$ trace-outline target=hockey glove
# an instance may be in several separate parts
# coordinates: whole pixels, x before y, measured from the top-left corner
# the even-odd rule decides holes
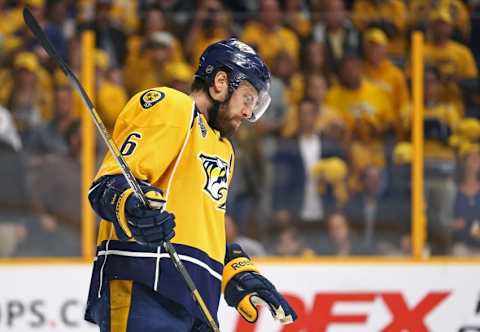
[[[133,189],[127,189],[120,197],[117,203],[117,216],[118,224],[124,233],[129,239],[133,238],[136,242],[154,247],[161,246],[164,241],[167,241],[174,237],[175,217],[173,214],[163,210],[165,202],[162,191],[156,187],[141,185],[142,189],[149,203],[150,207],[146,207],[138,197],[133,193]]]
[[[244,319],[251,323],[255,323],[258,318],[258,311],[256,306],[262,304],[267,305],[274,319],[278,320],[283,324],[288,324],[296,320],[297,316],[294,310],[278,292],[272,283],[260,274],[253,263],[238,244],[227,245],[227,250],[223,275],[222,288],[226,302],[230,306],[235,307]]]
[[[140,186],[150,206],[146,207],[137,197],[122,176],[107,176],[95,183],[89,194],[89,198],[94,208],[100,216],[112,222],[118,237],[124,241],[133,239],[138,243],[155,247],[162,245],[164,241],[169,240],[174,237],[175,217],[173,214],[162,209],[166,203],[161,190],[145,182],[141,182]]]

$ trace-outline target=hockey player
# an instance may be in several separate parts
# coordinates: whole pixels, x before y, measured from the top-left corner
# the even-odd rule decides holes
[[[86,319],[99,325],[101,332],[208,331],[209,327],[186,285],[162,246],[163,241],[171,240],[215,320],[222,291],[229,306],[234,306],[246,320],[253,323],[259,316],[255,305],[262,302],[268,306],[274,318],[288,324],[297,318],[295,312],[269,281],[263,277],[241,248],[235,244],[226,244],[224,218],[228,187],[234,168],[234,152],[228,137],[246,120],[253,122],[260,118],[270,103],[269,89],[270,75],[267,67],[251,47],[235,38],[211,44],[201,56],[190,95],[165,87],[154,88],[140,92],[131,98],[117,118],[112,136],[150,203],[150,208],[144,206],[133,193],[112,156],[107,155],[89,192],[90,204],[102,219],[99,226],[97,248],[86,313]]]

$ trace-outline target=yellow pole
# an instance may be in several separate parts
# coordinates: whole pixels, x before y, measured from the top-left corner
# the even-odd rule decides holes
[[[89,112],[82,107],[81,117],[82,129],[82,188],[81,192],[82,214],[82,256],[86,259],[92,259],[94,255],[94,215],[88,201],[88,190],[94,176],[95,158],[95,133],[93,124],[90,118]],[[95,72],[94,54],[95,48],[95,35],[93,31],[84,31],[81,36],[82,63],[81,70],[81,82],[86,92],[94,102]]]
[[[424,83],[423,72],[424,68],[423,63],[423,33],[417,31],[413,33],[412,40],[412,94],[413,98],[412,131],[412,141],[413,149],[412,172],[412,241],[413,255],[415,259],[422,259],[426,236],[426,230],[424,210],[424,194],[423,153],[424,139],[423,126],[423,114],[424,92],[423,81]]]

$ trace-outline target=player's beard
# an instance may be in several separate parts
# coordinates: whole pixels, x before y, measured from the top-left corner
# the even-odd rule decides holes
[[[208,122],[210,126],[220,132],[221,136],[226,137],[231,137],[237,129],[233,122],[232,118],[228,111],[228,101],[221,103],[215,103],[212,107],[209,112],[209,117]]]

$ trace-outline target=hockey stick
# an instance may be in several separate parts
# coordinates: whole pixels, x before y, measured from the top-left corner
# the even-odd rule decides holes
[[[28,8],[23,8],[23,15],[25,23],[38,40],[42,46],[62,70],[69,80],[72,85],[78,90],[84,103],[89,111],[98,130],[111,153],[120,167],[123,174],[128,183],[133,190],[135,195],[140,199],[145,206],[150,206],[142,190],[125,161],[118,148],[113,141],[103,122],[96,111],[92,102],[81,84],[75,75],[59,55]],[[201,311],[207,320],[213,331],[218,332],[220,331],[208,308],[205,303],[193,281],[190,275],[181,261],[174,247],[168,240],[162,244],[174,263],[175,268],[179,271],[193,295]]]

